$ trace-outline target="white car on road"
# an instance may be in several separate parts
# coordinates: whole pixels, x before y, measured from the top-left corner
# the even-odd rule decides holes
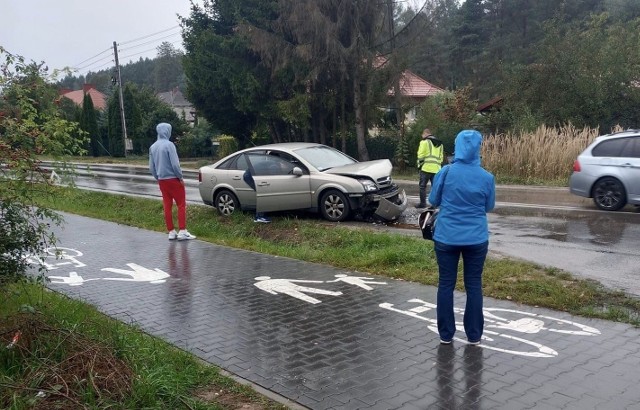
[[[204,203],[214,206],[221,215],[229,215],[238,210],[255,210],[258,202],[260,212],[299,210],[308,210],[319,213],[327,220],[334,222],[343,221],[357,214],[364,216],[375,216],[384,220],[396,220],[407,207],[407,196],[391,179],[392,163],[387,159],[359,162],[338,150],[322,144],[294,142],[259,146],[238,151],[212,164],[199,168],[199,192]],[[244,181],[243,175],[250,166],[253,170],[255,190]]]

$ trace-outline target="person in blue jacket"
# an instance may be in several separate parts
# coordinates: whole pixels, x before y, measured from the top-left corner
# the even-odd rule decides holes
[[[488,250],[489,235],[487,213],[495,207],[495,180],[493,175],[481,167],[480,151],[483,136],[476,130],[463,130],[456,136],[454,160],[437,173],[428,199],[432,206],[440,208],[434,234],[434,247],[439,268],[439,281],[437,295],[437,326],[442,344],[451,344],[456,330],[454,314],[453,295],[457,277],[458,263],[461,256],[463,260],[463,276],[466,293],[466,303],[463,320],[465,333],[469,344],[479,344],[482,337],[484,324],[482,286],[482,274]]]

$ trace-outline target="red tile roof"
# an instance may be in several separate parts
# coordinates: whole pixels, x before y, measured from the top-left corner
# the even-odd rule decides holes
[[[104,110],[106,107],[106,96],[102,93],[95,89],[92,85],[86,84],[82,90],[71,91],[60,94],[64,97],[68,98],[73,101],[77,105],[82,106],[85,93],[89,95],[92,100],[94,107],[99,110]]]
[[[400,78],[399,85],[402,96],[417,99],[423,99],[430,96],[444,92],[445,90],[430,83],[411,71],[409,70],[404,70]],[[388,63],[388,59],[380,55],[375,58],[373,64],[376,69],[383,66]],[[394,89],[392,88],[387,91],[388,96],[394,96]]]
[[[409,70],[405,70],[402,74],[399,82],[401,94],[406,97],[419,98],[423,98],[444,92],[443,89],[432,84],[417,75]],[[386,93],[391,96],[394,95],[394,90],[392,88]]]

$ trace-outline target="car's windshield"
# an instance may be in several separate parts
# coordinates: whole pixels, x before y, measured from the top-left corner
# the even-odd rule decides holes
[[[331,168],[357,163],[357,161],[338,150],[327,146],[318,146],[316,147],[303,148],[295,151],[297,155],[298,155],[311,164],[320,171],[324,171]]]

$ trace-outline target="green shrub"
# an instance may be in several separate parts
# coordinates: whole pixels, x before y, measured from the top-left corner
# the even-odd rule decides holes
[[[215,141],[218,142],[217,156],[221,158],[226,156],[237,151],[238,149],[238,143],[236,139],[232,136],[223,134],[218,136]]]

